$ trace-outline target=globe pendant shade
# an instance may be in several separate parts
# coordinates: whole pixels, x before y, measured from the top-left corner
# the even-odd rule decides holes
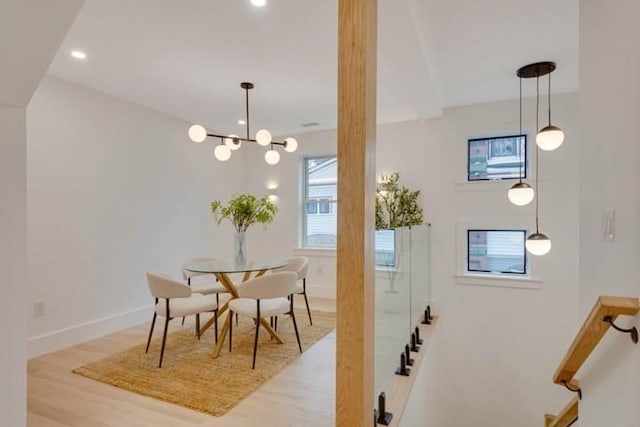
[[[514,184],[509,190],[508,193],[508,198],[511,203],[517,206],[524,206],[530,203],[533,199],[535,194],[533,188],[529,185],[523,182]]]
[[[188,135],[190,139],[194,142],[199,143],[203,142],[206,138],[207,137],[207,133],[206,129],[202,126],[197,124],[191,126],[188,131]]]
[[[221,161],[225,161],[229,160],[231,156],[231,152],[230,148],[226,145],[220,144],[222,145],[217,145],[214,151],[214,154],[217,159]]]
[[[298,147],[298,144],[296,139],[291,137],[289,137],[285,139],[285,144],[284,150],[291,153],[296,151]]]
[[[550,125],[540,130],[536,136],[536,142],[539,148],[546,151],[551,151],[556,149],[562,145],[564,138],[564,133],[561,128],[556,126]]]
[[[275,165],[279,163],[280,159],[280,155],[277,151],[273,150],[268,150],[265,154],[265,161],[270,165]]]
[[[541,233],[534,233],[528,237],[525,244],[527,251],[533,255],[537,256],[541,256],[546,254],[550,251],[551,247],[551,240],[545,235]]]
[[[271,134],[268,130],[264,129],[260,129],[256,134],[256,140],[258,144],[262,146],[266,146],[270,144],[272,141],[272,136]]]

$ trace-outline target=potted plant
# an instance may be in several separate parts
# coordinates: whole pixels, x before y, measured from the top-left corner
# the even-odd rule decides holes
[[[255,223],[260,223],[266,225],[272,223],[278,210],[277,206],[269,200],[267,196],[261,198],[257,198],[250,194],[245,193],[234,196],[225,206],[218,200],[211,202],[211,211],[217,223],[219,224],[226,219],[232,223],[236,232],[234,242],[234,260],[237,265],[241,265],[246,264],[247,259],[246,240],[245,234],[248,227]]]
[[[402,247],[402,239],[403,233],[396,233],[396,228],[423,224],[423,210],[419,203],[420,190],[411,191],[407,187],[399,185],[399,172],[388,175],[382,175],[376,191],[375,216],[376,222],[376,230],[379,231],[392,229],[394,234],[394,248],[393,252],[383,251],[381,255],[384,257],[383,262],[385,265],[394,267],[386,270],[389,276],[389,283],[390,289],[386,292],[395,293],[395,282],[397,270],[396,262],[398,261],[396,254],[397,249]]]
[[[423,224],[423,211],[418,202],[420,190],[412,191],[405,187],[398,184],[400,173],[396,172],[390,175],[381,175],[381,181],[376,191],[376,229],[387,229],[408,226]]]

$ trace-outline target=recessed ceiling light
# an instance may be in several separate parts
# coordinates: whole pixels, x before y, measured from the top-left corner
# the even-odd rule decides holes
[[[246,123],[246,121],[241,119],[236,122],[240,125],[245,125]]]
[[[262,7],[266,5],[267,1],[265,0],[251,0],[252,5],[256,6],[257,7]]]
[[[86,59],[87,57],[86,53],[82,51],[77,50],[73,50],[72,52],[71,50],[71,56],[77,59]]]

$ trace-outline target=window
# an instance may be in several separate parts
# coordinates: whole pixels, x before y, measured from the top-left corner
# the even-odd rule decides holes
[[[303,204],[304,208],[303,223],[303,246],[310,247],[319,247],[336,248],[337,222],[337,158],[333,156],[304,158],[304,175]]]
[[[321,214],[331,214],[331,199],[320,199],[318,202],[318,213]]]
[[[336,248],[337,238],[337,156],[325,156],[323,157],[311,157],[303,159],[303,199],[302,203],[303,221],[303,230],[302,245],[306,247],[327,248]],[[395,230],[377,230],[376,235],[376,265],[383,267],[396,267]]]
[[[310,200],[306,202],[306,213],[310,215],[319,214],[332,214],[331,198],[324,198],[320,199]]]
[[[527,274],[527,267],[525,251],[525,246],[526,230],[492,230],[470,229],[467,232],[467,272],[473,272],[496,273],[503,273],[523,275]]]
[[[524,179],[527,175],[526,151],[527,145],[527,139],[526,135],[513,135],[511,136],[472,139],[468,139],[468,166],[467,171],[468,181],[511,179],[518,179],[521,175]]]
[[[375,258],[376,266],[390,268],[395,267],[396,263],[395,238],[395,229],[382,229],[380,230],[376,230],[375,239]]]

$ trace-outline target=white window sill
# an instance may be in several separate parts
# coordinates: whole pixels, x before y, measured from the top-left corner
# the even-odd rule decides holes
[[[298,247],[293,249],[294,254],[300,256],[323,257],[336,257],[336,248],[310,247]]]
[[[293,249],[293,253],[298,256],[319,257],[336,257],[336,249],[332,248],[312,247],[298,247]],[[376,271],[385,272],[393,272],[397,273],[400,271],[395,267],[388,267],[376,266]]]
[[[398,267],[381,266],[377,266],[376,265],[375,270],[381,272],[399,273],[402,271],[396,268]]]
[[[466,285],[485,286],[504,287],[522,289],[537,290],[541,289],[541,280],[529,277],[519,277],[512,275],[508,275],[469,273],[459,273],[454,276],[458,284]]]
[[[499,191],[503,192],[507,191],[512,185],[518,182],[518,179],[511,179],[507,180],[493,180],[471,181],[460,181],[455,184],[456,191],[462,192],[485,191]]]

